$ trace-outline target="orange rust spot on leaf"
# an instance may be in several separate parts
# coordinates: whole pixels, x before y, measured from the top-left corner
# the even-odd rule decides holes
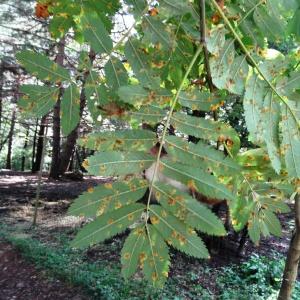
[[[134,215],[133,214],[129,214],[128,216],[128,220],[131,221],[134,219]]]
[[[153,281],[157,281],[158,277],[157,273],[155,272],[153,272],[152,275],[152,279]]]
[[[154,216],[151,216],[150,219],[152,224],[159,224],[160,221],[159,221],[158,217]]]
[[[128,253],[126,253],[123,255],[124,259],[129,260],[131,256],[130,253],[126,252]]]
[[[82,164],[83,167],[85,168],[89,167],[89,163],[88,160],[84,160]]]
[[[170,197],[168,200],[168,204],[171,206],[174,206],[176,203],[175,199]]]
[[[48,4],[43,4],[38,2],[36,5],[35,10],[35,14],[37,18],[41,18],[46,19],[50,16],[48,9]]]
[[[145,252],[141,252],[143,253],[140,253],[139,258],[140,264],[143,264],[144,262],[147,258],[147,256]]]
[[[150,16],[154,16],[158,15],[159,12],[157,8],[155,7],[153,8],[151,8],[148,12]]]
[[[94,189],[93,187],[89,187],[87,191],[89,192],[87,193],[93,193]]]
[[[106,189],[112,189],[113,187],[112,183],[105,183],[104,186]]]

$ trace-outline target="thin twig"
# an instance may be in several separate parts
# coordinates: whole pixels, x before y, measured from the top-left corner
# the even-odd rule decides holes
[[[213,84],[210,66],[209,61],[209,55],[206,42],[206,15],[205,0],[201,0],[199,1],[200,19],[200,42],[203,48],[204,57],[204,61],[206,74],[206,78],[210,91],[210,92],[214,92],[215,88]]]
[[[43,139],[42,157],[41,159],[40,168],[38,174],[38,183],[36,191],[36,196],[35,200],[34,213],[32,225],[32,227],[35,227],[37,223],[38,211],[39,202],[40,198],[41,191],[42,177],[43,168],[44,164],[45,154],[47,139],[47,131],[48,127],[47,125]]]

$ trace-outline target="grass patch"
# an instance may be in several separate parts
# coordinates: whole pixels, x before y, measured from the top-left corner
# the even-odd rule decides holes
[[[0,229],[0,238],[5,239],[16,247],[28,261],[34,263],[36,267],[47,271],[50,276],[61,279],[75,286],[82,286],[87,294],[96,299],[107,299],[111,300],[120,299],[126,299],[130,300],[139,299],[174,299],[178,300],[183,299],[212,299],[208,292],[199,285],[188,281],[185,284],[189,286],[190,290],[186,291],[180,290],[179,279],[169,279],[168,283],[163,290],[155,290],[143,280],[132,280],[126,283],[120,274],[120,266],[113,266],[101,261],[94,263],[84,262],[82,251],[72,249],[67,246],[68,240],[61,236],[58,238],[63,242],[60,246],[53,248],[34,239],[24,235],[20,234],[15,235],[12,231],[7,228],[2,226]]]
[[[31,237],[22,230],[17,233],[15,228],[9,228],[0,225],[0,238],[4,239],[13,244],[22,254],[25,258],[33,263],[39,268],[47,271],[50,276],[58,278],[76,286],[81,286],[92,299],[122,300],[147,299],[180,300],[187,299],[208,300],[212,299],[225,300],[276,300],[281,281],[285,258],[276,252],[272,259],[262,256],[252,255],[249,260],[238,265],[225,267],[218,270],[203,266],[193,268],[189,265],[188,270],[182,274],[174,273],[163,290],[155,290],[143,280],[136,279],[125,282],[120,273],[121,264],[103,258],[94,262],[88,262],[85,258],[84,251],[72,249],[68,246],[70,241],[68,236],[62,233],[55,236],[55,247]],[[207,279],[212,274],[217,272],[216,287],[219,295],[213,295],[199,284],[199,278],[204,275]],[[108,253],[119,251],[119,245],[103,245],[103,250]],[[297,282],[292,300],[300,299],[300,283]]]

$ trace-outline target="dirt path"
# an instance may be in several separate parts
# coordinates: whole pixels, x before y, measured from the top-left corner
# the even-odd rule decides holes
[[[90,299],[80,293],[78,289],[68,286],[59,280],[54,280],[46,279],[44,272],[39,271],[32,265],[25,261],[17,251],[12,248],[9,244],[4,243],[0,243],[0,300],[40,300],[45,299],[54,300],[87,300]]]

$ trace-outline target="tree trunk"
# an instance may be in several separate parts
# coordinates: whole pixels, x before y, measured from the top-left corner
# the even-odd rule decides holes
[[[74,165],[74,157],[76,149],[74,148],[71,156],[70,161],[68,168],[68,169],[67,171],[71,172],[75,170]]]
[[[64,144],[60,159],[60,164],[59,171],[60,175],[63,175],[68,169],[71,157],[73,153],[74,147],[75,147],[78,136],[78,132],[80,124],[80,121],[76,127],[68,136]],[[80,119],[81,121],[81,119],[86,102],[86,99],[84,89],[83,87],[81,92],[80,99]]]
[[[62,86],[60,89],[60,93],[53,112],[53,131],[52,154],[52,158],[50,171],[49,178],[55,179],[59,179],[59,175],[60,155],[60,100],[64,91]],[[56,59],[56,63],[57,63],[62,66],[63,66],[64,59],[65,53],[65,40],[63,37],[58,44],[58,53]]]
[[[3,105],[2,101],[4,97],[3,95],[4,79],[4,69],[3,62],[1,59],[0,68],[0,132],[1,134],[2,120],[2,115]]]
[[[38,134],[38,140],[37,144],[35,160],[32,168],[32,172],[35,173],[39,171],[40,169],[41,162],[42,158],[43,147],[45,130],[46,125],[47,115],[43,117],[42,117]]]
[[[8,148],[6,162],[6,169],[11,169],[11,163],[12,149],[13,137],[15,125],[16,114],[16,110],[14,107],[13,109],[11,121],[11,124],[8,137]]]
[[[34,172],[35,157],[36,147],[36,139],[37,135],[38,123],[38,119],[37,119],[35,127],[33,139],[32,152],[31,167],[31,171]]]
[[[63,150],[61,154],[61,157],[59,171],[60,175],[63,175],[67,170],[69,166],[70,161],[73,151],[75,145],[78,137],[78,127],[80,126],[77,126],[68,136],[63,146]]]
[[[28,127],[26,131],[26,134],[23,148],[23,152],[21,164],[21,171],[24,171],[25,169],[26,152],[26,151],[28,144],[28,140],[30,127]]]
[[[76,127],[68,136],[65,143],[64,144],[60,159],[60,166],[59,171],[61,176],[62,175],[67,171],[70,164],[71,157],[73,153],[76,143],[78,136],[78,132],[80,125],[80,121],[79,122]],[[85,88],[85,83],[87,78],[89,74],[88,70],[87,72],[84,73],[84,77],[82,81],[82,87],[80,97],[80,119],[81,120],[86,103]],[[95,54],[93,50],[90,50],[89,56],[91,64],[93,62],[95,58]]]
[[[278,298],[278,300],[287,300],[291,299],[296,279],[297,279],[298,269],[300,257],[300,193],[297,193],[295,200],[295,229],[291,239],[289,249],[286,260],[282,283]]]
[[[60,155],[60,100],[59,98],[54,108],[53,117],[53,131],[52,152],[52,158],[50,172],[49,177],[53,179],[59,179],[59,175]]]

